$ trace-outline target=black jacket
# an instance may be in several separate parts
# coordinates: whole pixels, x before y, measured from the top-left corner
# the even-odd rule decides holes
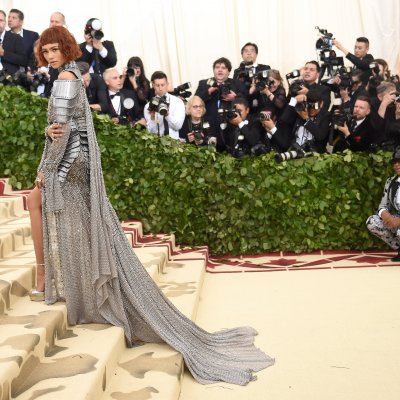
[[[119,90],[120,95],[120,99],[121,105],[120,110],[115,110],[112,104],[111,99],[107,89],[107,98],[108,108],[106,113],[110,115],[110,117],[126,117],[127,122],[133,123],[140,119],[144,115],[140,113],[139,103],[136,92],[130,90],[124,89]],[[124,99],[131,98],[134,102],[134,106],[130,109],[126,109],[124,106]]]
[[[207,80],[209,79],[199,80],[199,84],[197,89],[195,95],[201,97],[205,104],[206,108],[206,112],[205,117],[215,126],[219,126],[220,124],[218,113],[219,108],[231,109],[231,102],[224,101],[220,99],[219,91],[215,91],[211,96],[208,93],[209,85],[207,85]],[[237,94],[237,96],[245,97],[246,90],[242,82],[234,79],[228,78],[224,83],[228,84],[233,92]]]
[[[4,39],[2,45],[4,50],[4,54],[1,58],[2,65],[4,70],[9,74],[13,74],[19,70],[20,66],[26,67],[28,64],[28,59],[26,55],[23,40],[21,36],[13,33],[7,30],[4,35]]]
[[[76,61],[82,61],[87,62],[91,67],[94,62],[93,68],[94,72],[101,75],[106,69],[111,68],[115,66],[117,62],[117,56],[115,48],[113,42],[107,40],[102,42],[103,46],[107,49],[108,53],[106,57],[104,58],[100,56],[98,50],[95,49],[90,53],[86,48],[87,43],[85,42],[79,45],[82,52],[82,56]]]
[[[39,37],[39,34],[36,32],[24,29],[23,30],[23,37],[22,37],[26,56],[28,61],[28,65],[31,69],[31,71],[33,71],[35,67],[36,63],[34,53],[34,45],[36,41]]]

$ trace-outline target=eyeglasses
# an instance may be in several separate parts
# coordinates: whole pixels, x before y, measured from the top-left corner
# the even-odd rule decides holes
[[[202,109],[203,107],[203,105],[193,105],[192,108],[197,109]]]

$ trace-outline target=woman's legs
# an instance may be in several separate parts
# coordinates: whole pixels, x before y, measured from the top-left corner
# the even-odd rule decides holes
[[[43,238],[42,213],[41,194],[40,190],[36,186],[31,192],[28,197],[28,208],[30,215],[31,224],[32,236],[36,258],[37,267],[36,274],[36,291],[43,292],[45,287],[44,272],[44,261]]]

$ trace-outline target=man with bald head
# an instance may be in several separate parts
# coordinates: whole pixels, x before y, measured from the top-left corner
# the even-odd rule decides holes
[[[54,12],[50,17],[50,22],[49,27],[59,26],[63,26],[66,27],[65,15],[60,12]]]

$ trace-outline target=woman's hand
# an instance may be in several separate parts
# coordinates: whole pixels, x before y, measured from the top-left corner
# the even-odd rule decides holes
[[[52,142],[56,142],[58,138],[61,138],[64,132],[63,125],[57,122],[53,122],[47,129],[47,135],[54,141]]]
[[[35,180],[35,185],[38,189],[42,189],[40,188],[44,187],[45,181],[44,182],[44,177],[42,172],[39,172],[36,179]]]

